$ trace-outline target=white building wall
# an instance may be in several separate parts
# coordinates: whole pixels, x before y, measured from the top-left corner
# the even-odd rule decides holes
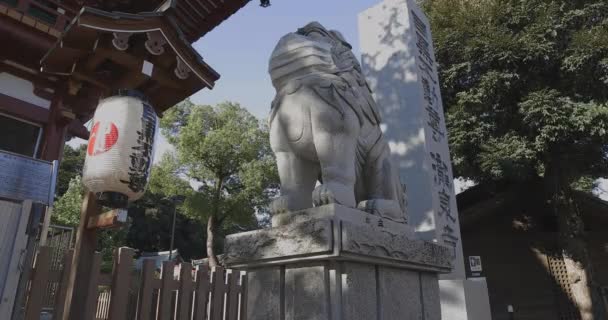
[[[0,93],[29,103],[46,109],[50,109],[50,101],[39,97],[34,94],[34,87],[33,83],[27,80],[23,79],[11,74],[3,71],[0,75]]]

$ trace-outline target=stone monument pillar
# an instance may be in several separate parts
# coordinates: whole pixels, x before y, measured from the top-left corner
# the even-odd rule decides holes
[[[360,14],[359,23],[362,58],[362,68],[383,116],[383,132],[390,146],[392,156],[402,180],[408,185],[408,200],[407,209],[410,224],[414,227],[418,236],[422,239],[449,247],[454,267],[452,272],[441,277],[440,286],[442,293],[442,313],[445,319],[453,320],[470,319],[490,319],[489,306],[485,281],[470,283],[466,280],[460,230],[444,114],[429,21],[413,0],[385,0]],[[467,288],[484,291],[470,294],[484,299],[467,299]],[[476,310],[467,312],[468,306]]]
[[[449,249],[439,245],[413,238],[413,232],[401,223],[396,223],[365,212],[333,204],[273,216],[272,228],[230,235],[226,239],[224,262],[228,267],[248,270],[247,320],[340,320],[344,319],[355,320],[403,320],[412,319],[441,320],[439,298],[438,273],[449,272],[451,262]]]

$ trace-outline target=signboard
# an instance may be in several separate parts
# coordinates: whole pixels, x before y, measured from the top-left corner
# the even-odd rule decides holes
[[[477,273],[482,272],[482,266],[481,257],[479,256],[469,256],[469,264],[470,270],[471,272],[475,272]]]
[[[57,174],[58,165],[57,161],[52,162],[44,161],[12,153],[4,151],[0,151],[0,197],[15,200],[30,200],[48,205],[52,205],[55,191],[55,182]]]

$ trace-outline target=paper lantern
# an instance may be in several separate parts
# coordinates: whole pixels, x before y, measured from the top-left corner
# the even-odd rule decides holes
[[[153,108],[142,95],[132,91],[121,91],[118,95],[101,100],[95,112],[89,140],[83,173],[83,184],[92,192],[98,194],[98,201],[103,205],[115,208],[126,207],[128,202],[139,199],[144,194],[153,160],[155,135],[157,131],[158,118]]]

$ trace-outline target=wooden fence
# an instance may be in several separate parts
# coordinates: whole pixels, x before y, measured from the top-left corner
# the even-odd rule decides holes
[[[66,254],[72,246],[73,236],[74,231],[73,228],[51,225],[48,230],[46,245],[51,248],[49,267],[50,272],[59,275],[65,266],[64,258]],[[43,300],[43,310],[52,310],[55,303],[55,297],[59,285],[59,281],[49,281],[47,287]],[[40,245],[40,236],[39,234],[34,245],[33,252],[37,252]],[[34,261],[27,262],[32,265]]]
[[[214,268],[209,272],[203,266],[194,271],[190,263],[182,263],[179,275],[174,275],[174,262],[164,262],[161,270],[156,270],[153,260],[144,261],[140,275],[133,268],[133,248],[119,248],[116,253],[112,275],[100,274],[101,255],[97,252],[94,257],[92,275],[88,287],[88,300],[84,307],[85,315],[77,320],[132,320],[245,320],[246,310],[246,272],[220,268]],[[58,282],[53,311],[53,319],[63,319],[65,302],[67,294],[67,285],[70,272],[73,251],[68,252],[64,258],[64,268],[62,272],[50,269],[51,251],[49,247],[41,247],[37,255],[31,278],[26,306],[25,320],[39,320],[44,303],[44,294],[50,282]]]

